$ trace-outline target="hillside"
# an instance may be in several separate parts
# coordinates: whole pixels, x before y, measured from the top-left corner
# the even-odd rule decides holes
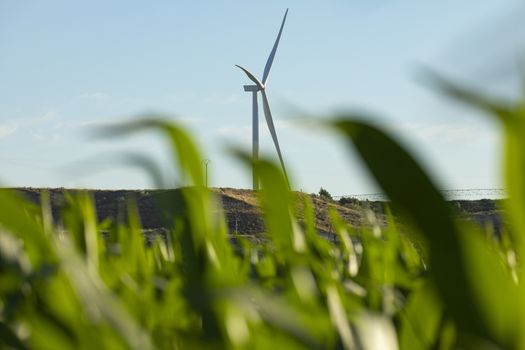
[[[93,196],[99,221],[107,219],[121,221],[125,219],[127,198],[135,199],[143,228],[147,230],[158,230],[166,227],[159,204],[167,195],[177,195],[178,190],[89,190],[88,192]],[[254,235],[264,232],[264,224],[256,194],[251,190],[227,188],[212,188],[217,195],[225,215],[230,232],[237,232],[241,234]],[[315,211],[316,226],[319,232],[324,235],[328,235],[332,230],[328,213],[330,207],[336,209],[344,220],[354,227],[360,226],[368,221],[364,220],[366,209],[372,209],[379,223],[384,224],[384,217],[381,209],[382,205],[378,202],[358,201],[352,201],[344,205],[339,205],[338,202],[330,201],[316,195],[303,194],[311,198]],[[451,205],[459,218],[470,220],[486,225],[493,225],[499,231],[501,224],[501,212],[496,201],[489,200],[478,200],[474,201],[451,201]],[[77,190],[47,189],[50,195],[53,217],[58,219],[60,208],[65,204],[64,195],[65,191],[75,192]],[[25,197],[34,202],[39,203],[42,189],[34,188],[18,188],[17,190]],[[297,215],[300,220],[302,207],[299,203]]]

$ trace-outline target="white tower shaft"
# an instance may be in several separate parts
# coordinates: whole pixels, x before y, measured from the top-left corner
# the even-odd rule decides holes
[[[257,91],[253,91],[252,94],[253,103],[252,114],[252,156],[254,161],[258,161],[259,149],[259,132],[258,109],[258,104]],[[258,191],[259,187],[259,182],[258,175],[254,169],[252,176],[253,176],[253,189]]]
[[[259,87],[256,85],[244,85],[244,91],[252,93],[252,157],[254,161],[258,160],[259,154],[259,125],[258,110],[259,112],[258,103],[258,97]],[[253,189],[258,191],[259,187],[259,179],[254,168],[252,175],[253,179]]]

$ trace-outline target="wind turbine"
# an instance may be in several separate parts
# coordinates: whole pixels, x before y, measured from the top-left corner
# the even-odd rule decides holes
[[[240,65],[235,65],[242,70],[255,85],[244,85],[244,91],[252,93],[252,154],[253,160],[257,160],[259,152],[258,102],[258,92],[261,92],[262,98],[264,115],[277,152],[282,169],[287,182],[288,184],[288,178],[282,156],[272,116],[266,92],[266,84],[274,59],[281,36],[288,12],[287,8],[275,42],[265,66],[263,74],[262,81],[256,78],[255,75]],[[259,186],[259,179],[254,169],[253,171],[253,189],[257,190]]]

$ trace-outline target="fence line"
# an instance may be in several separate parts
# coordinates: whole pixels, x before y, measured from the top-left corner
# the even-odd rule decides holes
[[[506,197],[506,192],[502,189],[451,189],[447,190],[441,190],[441,192],[447,200],[468,200],[491,199],[502,199]],[[371,193],[367,194],[359,194],[339,195],[331,196],[335,199],[346,198],[354,198],[359,200],[382,201],[388,200],[387,196],[381,193]]]

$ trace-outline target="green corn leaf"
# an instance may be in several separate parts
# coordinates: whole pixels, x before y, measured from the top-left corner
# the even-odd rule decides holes
[[[428,71],[426,75],[431,85],[447,96],[477,109],[482,112],[495,118],[503,126],[504,156],[504,175],[507,197],[505,214],[509,219],[514,242],[517,244],[519,255],[525,254],[525,204],[525,137],[525,106],[522,101],[518,103],[512,103],[500,100],[475,92],[471,89],[449,81],[434,73]]]
[[[443,317],[443,307],[432,286],[427,283],[417,286],[410,295],[405,308],[401,311],[399,316],[401,324],[399,332],[400,338],[400,347],[402,350],[419,349],[433,349],[439,340],[440,323]]]
[[[391,199],[393,208],[398,210],[412,221],[414,225],[429,241],[430,251],[431,273],[440,296],[460,329],[484,337],[496,338],[494,330],[490,328],[475,300],[475,290],[469,279],[469,272],[465,264],[460,238],[460,231],[451,218],[448,207],[439,191],[424,171],[408,152],[390,137],[379,129],[365,122],[362,116],[349,115],[335,121],[334,125],[355,148],[363,161],[385,194]],[[353,116],[353,121],[347,118]]]
[[[29,349],[10,328],[4,323],[0,321],[0,347],[5,348],[3,347],[21,350]]]
[[[53,261],[54,257],[53,252],[47,239],[42,226],[39,222],[41,222],[41,213],[37,206],[29,202],[13,191],[8,189],[0,189],[0,227],[16,235],[22,239],[25,245],[30,261],[36,265],[44,261]]]
[[[267,232],[272,241],[275,245],[277,256],[282,256],[306,249],[306,244],[303,233],[297,231],[292,218],[293,198],[287,181],[280,168],[270,161],[262,159],[253,161],[249,155],[239,151],[233,151],[236,156],[257,173],[263,189],[259,192],[260,203],[264,216]]]

